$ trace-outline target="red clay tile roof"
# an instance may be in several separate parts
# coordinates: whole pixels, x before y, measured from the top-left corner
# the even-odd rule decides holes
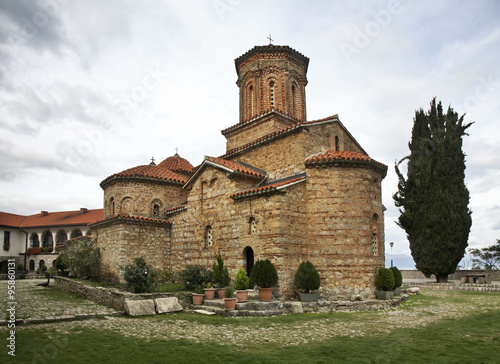
[[[0,212],[0,226],[11,227],[18,227],[26,217],[26,216],[2,212]]]
[[[345,128],[341,123],[339,119],[337,114],[321,119],[311,121],[301,122],[295,124],[291,126],[286,128],[266,135],[241,146],[232,149],[226,152],[221,158],[226,158],[232,156],[252,147],[272,141],[281,137],[283,137],[290,133],[292,133],[309,126],[313,126],[324,123],[335,122],[339,123],[344,129],[352,138],[361,149],[361,147],[357,143],[350,133]],[[222,131],[223,133],[229,129],[238,127],[238,124],[234,126]]]
[[[265,172],[240,162],[240,163],[233,162],[222,158],[205,156],[203,163],[199,166],[195,168],[196,172],[188,181],[184,187],[190,184],[198,178],[205,166],[209,165],[226,170],[231,173],[242,175],[249,177],[261,179],[265,178],[266,176]]]
[[[100,186],[104,189],[108,185],[113,182],[118,180],[138,178],[144,179],[157,180],[183,185],[187,182],[186,178],[164,167],[157,166],[152,164],[148,165],[143,165],[131,168],[121,172],[111,175],[101,182]]]
[[[367,155],[361,153],[349,151],[333,151],[329,150],[324,153],[320,154],[307,158],[305,162],[306,166],[311,166],[321,164],[344,163],[366,163],[370,164],[379,169],[384,170],[384,177],[387,170],[387,166],[371,158]]]
[[[170,222],[166,220],[147,217],[141,216],[137,216],[124,213],[120,213],[116,215],[101,221],[99,221],[95,224],[93,225],[99,225],[108,223],[116,221],[127,221],[148,222],[164,224],[170,224]]]
[[[243,191],[238,192],[231,195],[230,197],[234,199],[238,199],[248,197],[275,192],[285,188],[301,182],[306,181],[306,173],[302,173],[297,175],[292,176],[272,182],[269,182],[268,184],[260,186]]]
[[[75,211],[45,212],[37,214],[24,217],[24,216],[10,214],[4,213],[0,213],[0,224],[5,226],[4,222],[11,222],[9,226],[19,228],[36,228],[41,227],[64,226],[89,225],[103,219],[103,209],[96,209],[92,210],[83,209]],[[14,225],[15,221],[19,223]],[[23,219],[20,221],[20,216]],[[7,215],[12,215],[15,217],[9,216]]]
[[[264,178],[266,174],[264,174],[241,164],[220,158],[214,157],[206,157],[205,160],[209,161],[224,167],[229,168],[232,172],[259,178]]]
[[[159,164],[158,163],[158,167],[165,168],[172,171],[176,172],[180,171],[189,172],[193,172],[194,167],[193,166],[189,161],[181,157],[176,153],[175,155],[168,158],[163,161]]]
[[[266,53],[285,52],[291,56],[305,63],[306,71],[308,66],[309,58],[292,48],[288,46],[283,46],[270,44],[268,45],[260,46],[256,46],[239,57],[235,59],[235,64],[237,72],[239,68],[239,64],[245,59],[251,56],[255,53]]]
[[[184,204],[173,207],[166,210],[165,211],[165,215],[167,215],[175,213],[186,210],[187,208],[187,203],[184,203]]]

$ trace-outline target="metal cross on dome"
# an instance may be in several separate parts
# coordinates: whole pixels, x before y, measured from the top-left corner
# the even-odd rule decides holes
[[[269,39],[270,43],[268,44],[272,45],[272,42],[275,40],[271,38],[271,35],[270,35],[266,38]]]

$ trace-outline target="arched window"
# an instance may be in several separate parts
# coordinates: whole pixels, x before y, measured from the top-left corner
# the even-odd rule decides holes
[[[253,117],[257,114],[256,107],[256,101],[255,90],[253,86],[253,84],[249,84],[248,88],[247,89],[247,97],[246,101],[247,101],[246,109],[246,113],[247,119],[251,119]]]
[[[67,239],[67,233],[63,230],[59,230],[56,236],[56,245],[62,245]]]
[[[271,108],[274,108],[275,102],[275,97],[274,93],[275,89],[275,83],[272,79],[269,83],[270,101]]]
[[[53,237],[51,232],[47,231],[45,232],[44,233],[42,239],[42,246],[45,247],[52,247],[53,245]]]
[[[162,202],[158,199],[156,199],[152,201],[150,207],[151,208],[150,213],[152,217],[156,218],[160,218],[160,214],[162,206]]]
[[[372,246],[372,252],[374,256],[380,255],[379,254],[379,248],[378,229],[378,215],[374,214],[372,218],[372,234],[371,238]]]
[[[83,236],[82,235],[82,233],[80,229],[74,229],[71,233],[71,239],[79,237]]]
[[[256,234],[257,230],[255,218],[253,217],[252,216],[249,220],[249,234]]]
[[[335,136],[335,151],[339,151],[340,149],[339,137],[337,136]]]
[[[45,264],[44,260],[40,260],[39,263],[39,269],[41,269]]]
[[[110,201],[109,202],[110,215],[113,216],[115,215],[115,204],[114,197],[111,197]]]
[[[207,226],[205,230],[205,247],[208,247],[213,246],[213,234],[211,226]]]
[[[32,259],[30,259],[29,264],[29,271],[34,271],[35,269],[35,261]]]
[[[31,247],[38,247],[40,246],[40,242],[39,239],[38,234],[34,233],[30,236]]]

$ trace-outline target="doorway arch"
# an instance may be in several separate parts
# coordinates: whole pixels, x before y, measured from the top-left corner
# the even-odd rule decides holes
[[[247,270],[247,275],[250,276],[252,270],[254,265],[254,253],[253,249],[249,246],[246,246],[243,251],[243,259],[245,264],[246,272]]]

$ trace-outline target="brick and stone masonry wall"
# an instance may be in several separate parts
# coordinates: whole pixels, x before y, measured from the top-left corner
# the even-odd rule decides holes
[[[170,251],[170,225],[163,223],[159,223],[143,221],[118,220],[106,225],[102,226],[97,229],[97,247],[101,248],[101,257],[103,265],[103,269],[123,281],[123,269],[127,263],[133,263],[134,259],[140,257],[144,257],[147,263],[152,265],[156,269],[163,270],[168,269],[169,265]]]
[[[182,185],[174,185],[167,183],[160,183],[133,181],[121,181],[107,186],[104,192],[104,218],[108,218],[113,216],[111,198],[114,198],[114,215],[121,213],[126,213],[138,216],[147,216],[152,217],[153,203],[158,203],[160,207],[160,218],[162,210],[179,205],[185,202],[187,198],[187,191],[182,189]]]

